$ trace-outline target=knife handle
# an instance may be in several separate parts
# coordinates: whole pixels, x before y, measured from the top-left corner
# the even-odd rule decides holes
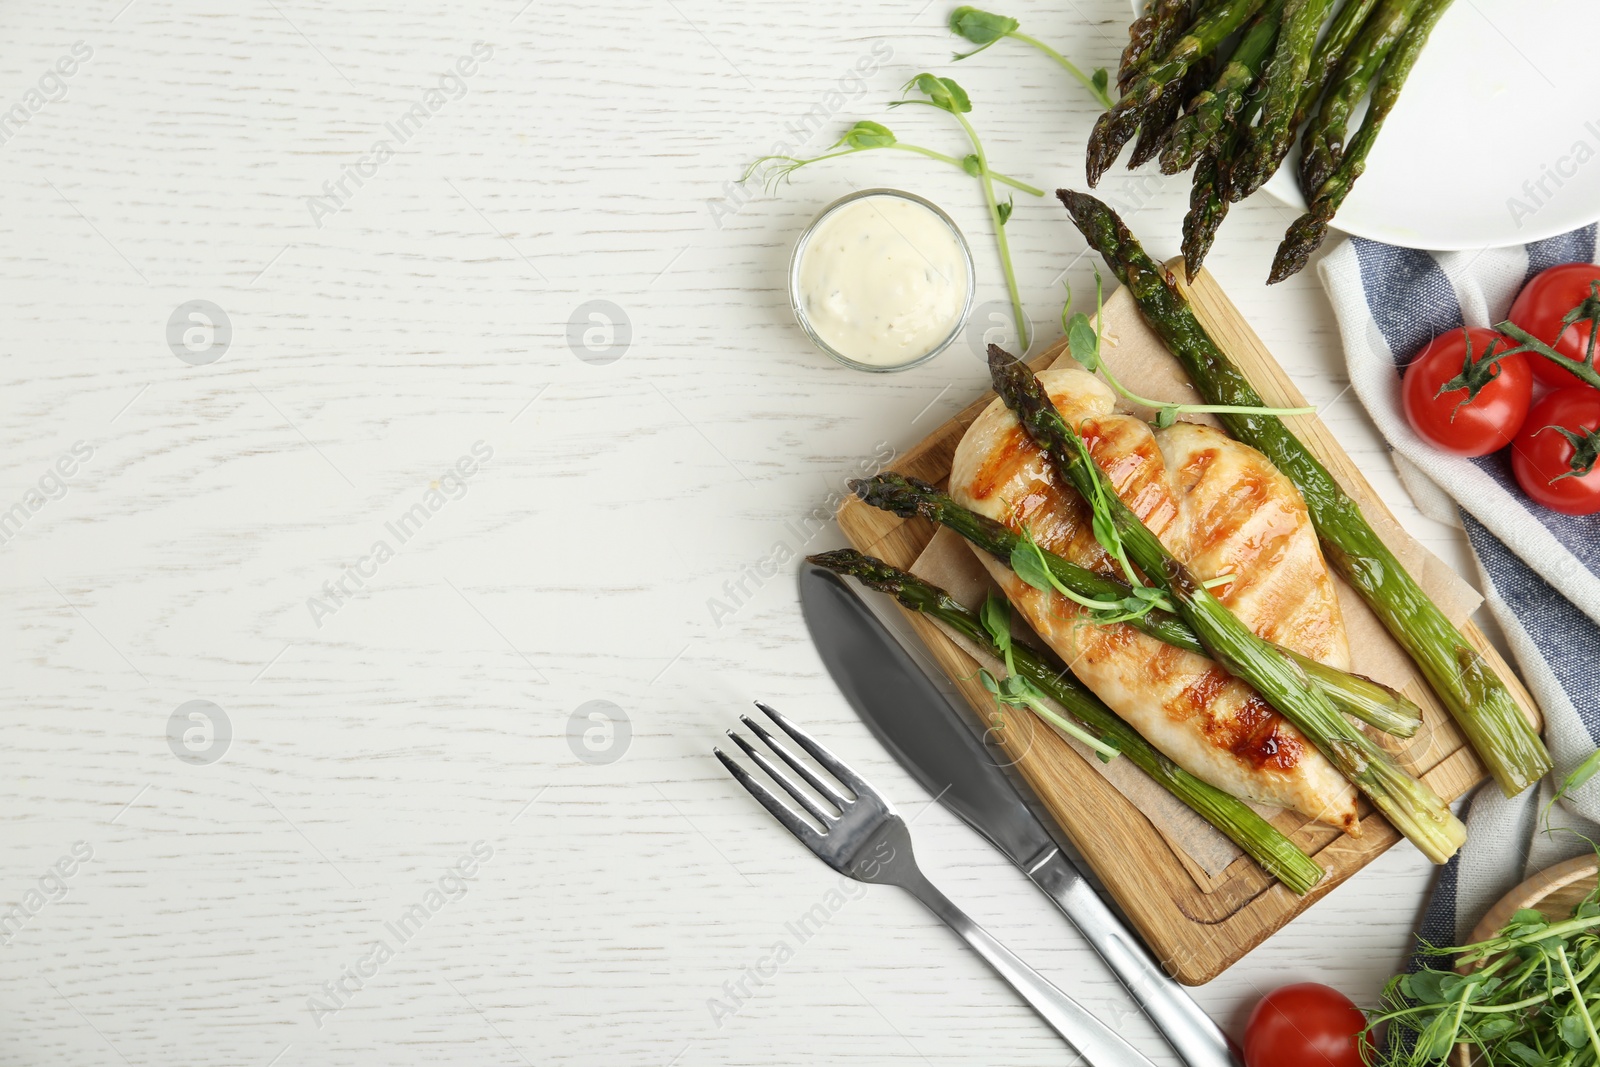
[[[1053,846],[1025,867],[1027,874],[1055,903],[1114,972],[1187,1067],[1238,1067],[1224,1034],[1176,981],[1166,974],[1153,957],[1101,899],[1079,871]]]

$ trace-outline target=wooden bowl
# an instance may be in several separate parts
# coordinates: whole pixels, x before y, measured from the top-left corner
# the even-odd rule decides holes
[[[1600,863],[1595,855],[1589,854],[1565,861],[1540,872],[1519,885],[1488,910],[1469,936],[1468,944],[1492,938],[1509,920],[1516,911],[1529,908],[1537,910],[1553,921],[1568,918],[1574,907],[1594,890],[1600,879]],[[1469,1045],[1457,1045],[1455,1060],[1456,1067],[1472,1067],[1473,1062]]]

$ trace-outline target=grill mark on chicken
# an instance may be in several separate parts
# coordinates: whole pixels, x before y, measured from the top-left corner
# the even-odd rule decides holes
[[[1013,429],[985,458],[976,476],[967,490],[974,499],[983,500],[990,498],[1010,477],[1033,447],[1026,439],[1025,431],[1018,427]]]
[[[1160,538],[1178,515],[1177,508],[1165,479],[1164,461],[1158,448],[1143,424],[1129,416],[1112,416],[1107,418],[1084,420],[1080,430],[1095,462],[1105,473],[1117,495]]]
[[[1303,751],[1304,741],[1284,730],[1284,721],[1259,695],[1253,694],[1223,730],[1219,730],[1217,740],[1236,755],[1246,760],[1258,769],[1287,771],[1297,764]]]

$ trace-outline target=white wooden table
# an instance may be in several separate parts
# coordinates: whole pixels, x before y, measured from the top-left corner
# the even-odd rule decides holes
[[[732,186],[744,163],[800,129],[814,152],[857,116],[888,121],[904,138],[960,154],[959,132],[933,112],[883,110],[912,73],[949,64],[942,4],[640,2],[580,5],[109,0],[97,5],[6,5],[0,24],[0,129],[3,495],[4,727],[0,790],[0,922],[0,1062],[7,1064],[386,1064],[1065,1063],[1058,1039],[909,898],[884,888],[848,893],[743,795],[708,750],[757,696],[809,723],[909,813],[928,802],[845,707],[805,638],[789,566],[763,578],[769,555],[839,545],[833,525],[815,521],[862,458],[909,446],[983,388],[982,366],[965,344],[910,374],[860,377],[814,353],[791,322],[781,282],[790,239],[821,205],[853,187],[892,183],[938,200],[974,238],[985,301],[1004,296],[976,185],[910,154],[876,153],[810,169],[776,197]],[[1288,212],[1260,197],[1234,210],[1209,264],[1417,535],[1459,565],[1459,535],[1417,516],[1347,386],[1332,319],[1313,270],[1270,291],[1261,283]],[[1292,979],[1326,980],[1366,1003],[1400,963],[1432,871],[1402,846],[1196,996],[1236,1032],[1258,992]],[[997,855],[937,807],[915,821],[918,856],[953,898],[1163,1064],[1172,1060],[1063,920]],[[959,67],[996,166],[1049,186],[1079,183],[1092,101],[1036,53],[1006,43]],[[1044,340],[1057,333],[1061,277],[1091,293],[1091,260],[1058,205],[1019,201],[1011,230],[1026,299]],[[1112,64],[1125,36],[1122,0],[1017,1],[1006,10],[1088,66]],[[1174,253],[1186,184],[1116,173],[1101,186],[1161,255]],[[622,710],[628,725],[583,738],[595,700]],[[803,940],[787,927],[821,902],[828,920]]]

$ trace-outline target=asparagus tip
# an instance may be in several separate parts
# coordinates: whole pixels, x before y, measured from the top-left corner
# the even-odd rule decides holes
[[[934,522],[939,522],[939,501],[943,497],[934,486],[922,480],[892,471],[885,471],[866,480],[855,480],[849,483],[850,488],[865,503],[904,518],[921,517]]]
[[[987,346],[988,363],[991,371],[1003,369],[1013,363],[1018,362],[1017,358],[996,344],[992,343]]]
[[[1140,124],[1140,109],[1131,106],[1130,101],[1124,99],[1098,119],[1088,141],[1085,167],[1088,185],[1094,188],[1120,154],[1122,149],[1137,131]]]
[[[1103,203],[1092,195],[1065,188],[1056,190],[1057,196],[1081,230],[1083,226],[1085,218],[1098,207],[1104,207]]]
[[[1299,272],[1307,263],[1311,254],[1321,245],[1327,234],[1328,220],[1313,211],[1303,215],[1290,226],[1275,256],[1268,280],[1269,285],[1278,283]]]

